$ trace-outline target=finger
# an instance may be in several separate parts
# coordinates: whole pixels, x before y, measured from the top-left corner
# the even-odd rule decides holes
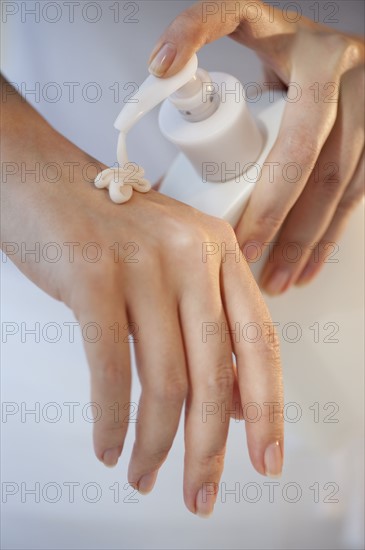
[[[327,50],[329,46],[324,38],[320,40],[306,36],[295,46],[306,52],[306,57],[300,64],[297,55],[297,66],[294,65],[287,97],[299,97],[296,102],[287,102],[277,140],[264,163],[259,180],[256,185],[247,207],[236,229],[238,240],[245,249],[250,242],[266,243],[270,241],[280,228],[289,212],[303,191],[322,149],[335,123],[337,111],[339,80],[346,48],[340,46],[330,57]],[[321,66],[321,75],[307,65],[312,52],[313,57],[326,59],[325,69]],[[331,83],[331,101],[327,101],[328,91],[328,83]]]
[[[270,24],[270,8],[258,0],[243,0],[237,1],[225,0],[218,2],[198,2],[177,16],[160,38],[152,52],[149,61],[149,71],[158,76],[171,76],[183,68],[193,54],[205,45],[224,36],[228,35],[251,47],[262,37],[272,34],[272,20]],[[276,33],[289,25],[279,17],[276,20]]]
[[[309,283],[319,272],[327,261],[328,256],[332,254],[337,248],[339,239],[345,228],[350,216],[354,209],[362,200],[364,195],[365,167],[364,153],[360,160],[356,171],[350,184],[347,188],[338,205],[334,216],[327,230],[319,242],[315,251],[313,251],[305,267],[296,282],[297,286]]]
[[[137,487],[141,493],[147,493],[151,491],[155,483],[159,469],[166,458],[177,430],[182,407],[187,393],[188,384],[183,343],[178,317],[176,296],[166,290],[163,284],[162,273],[158,282],[154,279],[153,288],[149,285],[140,288],[139,294],[134,296],[129,307],[132,317],[138,320],[139,330],[135,344],[137,366],[142,388],[142,392],[139,404],[135,441],[128,473],[129,483]]]
[[[128,340],[124,328],[128,324],[123,301],[105,293],[100,294],[100,281],[92,286],[89,280],[87,294],[80,287],[78,301],[80,305],[76,309],[76,314],[82,330],[85,350],[90,368],[92,409],[94,416],[93,438],[95,454],[106,466],[115,466],[122,451],[128,425],[125,420],[128,416],[130,404],[130,388],[131,382],[129,348]]]
[[[202,516],[208,516],[212,513],[217,495],[217,489],[223,468],[226,442],[231,411],[234,376],[231,347],[229,333],[223,338],[204,338],[207,327],[217,327],[226,326],[226,320],[220,297],[219,276],[219,265],[209,266],[195,265],[193,281],[189,281],[189,291],[185,292],[180,304],[180,314],[184,337],[190,382],[190,389],[186,407],[185,436],[184,499],[189,510]]]
[[[246,430],[249,453],[252,464],[259,473],[272,476],[279,476],[282,470],[284,429],[283,422],[283,398],[282,379],[278,340],[269,314],[260,292],[242,255],[239,262],[230,256],[222,265],[222,280],[225,308],[232,333],[232,343],[237,362],[238,380],[244,418],[246,422]]]
[[[236,422],[244,419],[239,388],[237,370],[236,366],[234,364],[234,378],[233,387],[232,406],[232,410],[230,414],[231,418],[233,418]],[[233,360],[235,363],[235,359],[233,356]]]
[[[344,86],[341,96],[337,118],[333,129],[323,148],[315,167],[302,194],[288,215],[276,243],[273,252],[262,273],[261,280],[262,287],[270,294],[275,295],[290,287],[295,281],[307,263],[312,251],[320,240],[330,224],[339,203],[354,174],[364,146],[364,103],[354,101],[354,87],[348,88]],[[353,85],[355,78],[350,78]]]

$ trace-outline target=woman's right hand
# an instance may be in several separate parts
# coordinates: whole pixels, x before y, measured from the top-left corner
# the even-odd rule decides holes
[[[86,164],[95,177],[90,164],[93,160],[49,127],[34,111],[21,112],[28,107],[17,105],[18,115],[29,121],[18,134],[12,117],[3,119],[6,136],[3,153],[6,162],[14,163],[2,184],[3,228],[3,248],[20,269],[41,288],[70,307],[84,331],[84,344],[90,368],[92,401],[98,404],[101,417],[94,425],[94,446],[97,457],[109,466],[115,465],[121,453],[128,425],[131,377],[128,332],[133,333],[137,367],[142,389],[138,410],[135,441],[127,479],[142,492],[150,492],[173,441],[185,402],[185,457],[184,498],[189,511],[207,516],[213,509],[218,484],[222,472],[230,413],[250,418],[261,411],[261,418],[246,424],[248,448],[253,466],[262,474],[279,474],[282,468],[283,434],[281,373],[278,346],[268,311],[240,250],[232,228],[225,222],[208,216],[153,191],[146,194],[135,192],[128,203],[121,205],[112,203],[106,190],[97,190],[90,182],[85,182]],[[47,250],[48,243],[56,243],[61,256],[58,262],[47,261],[47,255],[40,254],[39,262],[31,254],[22,262],[20,242],[30,249],[39,243],[40,250]],[[35,161],[40,163],[40,181],[31,174],[22,182],[22,166],[34,166]],[[56,182],[51,183],[52,169],[51,162],[62,168],[62,177]],[[232,365],[232,350],[236,356],[237,368]],[[74,166],[72,182],[70,176],[70,162]]]

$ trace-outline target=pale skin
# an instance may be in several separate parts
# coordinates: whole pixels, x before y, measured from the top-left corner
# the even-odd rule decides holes
[[[264,63],[267,82],[277,83],[288,90],[288,97],[296,98],[299,89],[301,93],[296,102],[287,102],[278,138],[265,163],[248,205],[235,229],[237,238],[248,260],[256,258],[258,247],[265,249],[265,243],[271,243],[273,254],[263,270],[260,285],[270,295],[279,295],[293,285],[307,284],[318,274],[340,238],[350,214],[363,198],[364,192],[364,46],[362,38],[341,33],[302,17],[293,24],[297,14],[288,15],[257,0],[224,1],[197,3],[177,17],[165,31],[151,54],[150,71],[161,77],[171,76],[181,69],[189,58],[203,46],[226,35],[255,51]],[[283,177],[283,167],[291,162],[300,167],[298,179],[293,184]],[[285,252],[291,242],[301,254],[295,263]],[[272,176],[273,162],[277,165]]]
[[[226,222],[205,215],[181,203],[172,200],[152,190],[146,194],[135,192],[128,203],[117,205],[110,200],[107,190],[97,190],[91,181],[85,181],[84,167],[90,163],[96,165],[89,175],[105,168],[58,133],[2,79],[4,89],[1,120],[2,160],[8,167],[1,186],[2,228],[3,249],[22,272],[49,295],[70,307],[82,327],[89,323],[96,323],[102,328],[102,337],[94,343],[84,340],[91,377],[91,398],[102,410],[102,418],[94,424],[94,447],[96,456],[108,466],[115,466],[121,453],[126,434],[131,380],[129,346],[125,339],[127,323],[138,330],[135,351],[142,392],[138,409],[135,442],[127,478],[142,494],[152,490],[160,467],[166,458],[174,439],[182,409],[185,402],[185,441],[184,498],[187,507],[191,512],[206,516],[212,512],[216,496],[215,488],[222,473],[230,411],[235,410],[235,416],[254,418],[256,411],[245,407],[252,403],[263,413],[259,421],[246,423],[247,444],[252,464],[260,474],[277,475],[281,472],[283,457],[283,397],[278,341],[270,327],[271,319],[260,292],[242,255],[237,262],[235,254],[215,255],[202,262],[202,246],[204,242],[226,243],[227,250],[233,250],[237,243],[234,231]],[[64,243],[80,243],[74,249],[74,260],[66,253],[56,264],[29,256],[24,262],[9,244],[25,243],[30,250],[38,242],[42,248],[45,243],[56,242],[65,250]],[[255,322],[262,330],[262,335],[256,342],[242,337],[223,337],[221,331],[204,341],[201,327],[208,322],[229,329]],[[86,261],[81,252],[83,244],[96,242],[103,252],[101,260],[94,263]],[[130,250],[123,251],[123,244],[132,242],[138,245],[137,263],[122,261]],[[49,162],[62,167],[60,180],[52,183],[56,169],[42,170]],[[203,418],[204,403],[213,403],[219,412]],[[110,248],[117,241],[121,243],[122,259],[118,262]],[[24,175],[23,169],[34,169],[35,163],[40,165],[40,179],[31,174]],[[110,327],[118,323],[122,333],[118,339]],[[232,364],[232,350],[236,356],[237,368]],[[275,403],[274,411],[263,403]],[[74,163],[73,177],[67,167]]]

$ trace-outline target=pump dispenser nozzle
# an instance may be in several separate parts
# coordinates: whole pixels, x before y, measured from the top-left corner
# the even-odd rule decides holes
[[[133,102],[128,103],[122,110],[114,123],[114,127],[124,134],[125,134],[147,113],[172,94],[194,79],[198,68],[198,60],[195,53],[184,68],[175,75],[168,78],[158,78],[152,75],[147,78],[140,87],[132,99]]]

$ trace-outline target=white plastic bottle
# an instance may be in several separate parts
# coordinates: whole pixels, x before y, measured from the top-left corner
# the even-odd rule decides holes
[[[145,114],[164,100],[159,117],[159,123],[162,134],[181,151],[163,179],[159,192],[195,207],[204,212],[227,220],[234,226],[237,222],[260,174],[264,162],[277,136],[285,102],[280,99],[263,110],[255,117],[249,108],[243,85],[232,76],[222,73],[208,73],[199,68],[195,54],[185,67],[173,77],[163,79],[149,76],[134,96],[134,103],[127,104],[116,120],[115,127],[124,135]]]

